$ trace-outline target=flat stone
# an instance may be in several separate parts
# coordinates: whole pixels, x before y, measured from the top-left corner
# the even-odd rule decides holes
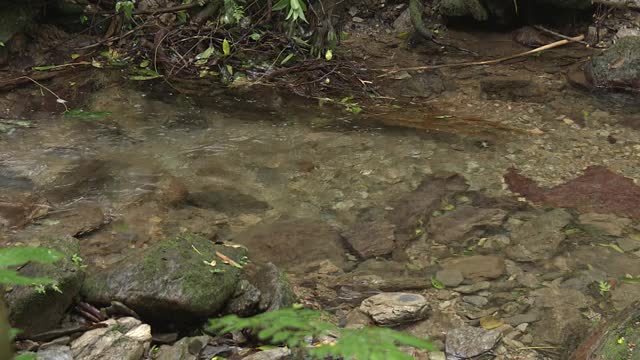
[[[154,359],[159,360],[198,360],[200,356],[198,356],[201,351],[209,342],[209,337],[205,335],[206,336],[188,337],[181,339],[171,346],[167,345],[162,345],[159,349],[157,354]]]
[[[527,324],[537,322],[540,318],[540,314],[536,312],[530,312],[528,313],[515,315],[507,318],[502,319],[504,322],[514,327],[527,323]]]
[[[257,352],[248,356],[243,359],[245,360],[280,360],[289,359],[291,355],[291,350],[284,348],[276,348],[278,349],[273,349]]]
[[[431,219],[428,226],[430,238],[441,244],[448,244],[454,242],[461,243],[473,236],[475,231],[479,231],[488,227],[496,227],[502,224],[507,215],[506,211],[499,209],[478,208],[470,206],[463,206],[440,216]]]
[[[474,295],[469,295],[471,296],[463,296],[462,299],[464,302],[480,307],[484,306],[488,304],[488,300],[486,297]]]
[[[420,320],[426,317],[427,305],[427,301],[422,295],[407,293],[382,293],[368,298],[363,301],[360,306],[360,310],[371,317],[377,324],[384,326],[393,326]]]
[[[393,251],[395,246],[395,236],[394,234],[395,226],[389,222],[382,220],[381,221],[361,222],[356,224],[348,231],[344,235],[345,239],[358,256],[364,259],[387,255]]]
[[[486,353],[492,350],[501,337],[501,332],[494,330],[486,330],[481,328],[465,326],[452,330],[447,334],[445,344],[446,348],[447,358],[452,360],[459,359],[468,359],[476,357]]]
[[[571,215],[563,209],[556,209],[538,216],[523,224],[512,231],[511,236],[513,245],[506,249],[506,254],[512,259],[517,261],[526,262],[548,259],[554,256],[560,243],[564,240],[566,236],[562,229],[571,222]]]
[[[636,301],[640,298],[640,284],[636,284],[622,283],[613,290],[611,296],[611,300],[613,303],[615,309],[619,311],[623,310]]]
[[[454,289],[453,290],[463,294],[472,294],[477,292],[480,291],[489,289],[491,287],[491,283],[487,281],[483,281],[470,285],[466,285],[460,286]]]
[[[121,318],[119,319],[110,319],[104,322],[108,327],[94,329],[87,332],[72,342],[71,347],[71,351],[75,360],[139,360],[149,348],[152,337],[150,325],[142,324],[139,320],[132,318]]]
[[[459,270],[465,278],[473,280],[490,279],[494,279],[498,278],[504,274],[506,269],[504,258],[497,256],[492,256],[476,255],[478,256],[473,256],[449,259],[443,260],[442,267],[446,270]]]
[[[46,349],[39,350],[37,354],[37,360],[74,360],[73,356],[71,352],[71,348],[69,346],[59,345],[49,347]]]
[[[579,215],[579,222],[584,225],[591,227],[612,236],[621,236],[627,226],[631,225],[632,221],[631,219],[619,217],[615,215],[611,214],[589,213]]]
[[[436,273],[436,279],[446,286],[449,287],[455,287],[459,285],[464,281],[464,277],[461,271],[456,269],[444,269],[446,270],[441,270]]]
[[[621,238],[616,241],[618,245],[623,251],[628,252],[632,252],[637,250],[640,249],[640,240],[638,240],[630,238]]]

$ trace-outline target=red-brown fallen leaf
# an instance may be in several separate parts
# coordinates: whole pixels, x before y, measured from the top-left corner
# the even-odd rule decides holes
[[[589,166],[583,174],[563,184],[550,188],[542,188],[531,179],[517,173],[516,169],[510,168],[504,178],[511,191],[518,193],[532,202],[563,208],[575,208],[581,212],[611,213],[640,220],[640,186],[636,185],[632,179],[622,176],[602,166]]]

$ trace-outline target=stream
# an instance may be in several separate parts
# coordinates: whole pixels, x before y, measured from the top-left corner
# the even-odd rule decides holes
[[[144,249],[179,233],[198,233],[210,239],[247,245],[251,260],[272,262],[287,272],[301,303],[330,310],[345,323],[354,322],[353,309],[373,293],[398,291],[425,295],[432,309],[428,320],[404,326],[410,333],[442,341],[447,331],[493,316],[508,326],[497,354],[509,359],[561,358],[601,320],[626,307],[640,296],[640,186],[640,102],[628,95],[596,95],[572,87],[563,76],[566,68],[578,61],[576,49],[567,48],[503,64],[398,75],[381,80],[382,95],[399,99],[384,105],[363,105],[363,112],[355,115],[339,105],[299,97],[264,87],[228,91],[200,97],[181,96],[163,83],[107,86],[92,93],[82,116],[36,114],[20,123],[6,122],[0,137],[1,241],[6,244],[39,245],[42,238],[69,235],[80,239],[80,255],[91,269],[108,269],[135,250]],[[373,45],[364,37],[349,45],[350,51],[366,60],[371,68],[386,66],[392,57],[401,59],[401,67],[428,62],[430,54],[389,46],[394,40],[384,39]],[[487,36],[474,50],[499,57],[519,48],[502,34],[453,34],[474,44],[473,36]],[[462,55],[446,54],[441,60],[456,60]],[[598,287],[600,281],[614,284],[605,291]],[[432,277],[445,285],[445,289],[434,288]],[[457,287],[479,285],[466,292]]]

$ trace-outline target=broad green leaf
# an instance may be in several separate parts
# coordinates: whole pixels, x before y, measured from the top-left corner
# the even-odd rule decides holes
[[[332,60],[333,56],[332,52],[330,49],[326,51],[325,55],[325,59],[328,61]]]
[[[129,77],[130,80],[137,81],[146,81],[156,79],[162,77],[162,75],[157,74],[155,75],[136,75]]]
[[[232,75],[233,75],[234,71],[233,67],[230,65],[226,65],[226,69],[229,74]]]
[[[441,281],[434,277],[431,278],[431,283],[434,288],[439,289],[443,289],[446,287]]]
[[[9,247],[0,249],[0,267],[17,266],[32,261],[44,263],[49,263],[57,261],[63,258],[62,254],[54,250],[37,247]]]
[[[26,354],[21,354],[14,357],[14,360],[36,360],[37,356],[36,354],[32,353],[24,353]]]
[[[74,60],[79,58],[80,56],[81,55],[77,53],[73,53],[72,55],[71,53],[71,59],[73,59]]]
[[[261,34],[257,33],[252,33],[250,36],[251,39],[255,41],[259,40],[261,38]]]
[[[196,60],[204,60],[208,59],[215,53],[215,49],[213,47],[209,47],[204,51],[196,56]]]
[[[150,65],[150,61],[148,60],[143,60],[139,65],[140,68],[146,68]]]
[[[224,39],[222,44],[223,52],[224,56],[229,56],[231,52],[230,44],[227,39]]]

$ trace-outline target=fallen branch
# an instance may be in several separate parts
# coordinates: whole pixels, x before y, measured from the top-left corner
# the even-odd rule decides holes
[[[567,40],[571,40],[572,38],[568,36],[562,34],[546,28],[546,27],[540,25],[536,25],[533,27],[538,30],[542,31],[559,38]],[[591,46],[588,42],[582,41],[576,41],[574,42],[580,43],[587,46]]]
[[[411,71],[430,70],[443,68],[488,65],[495,64],[509,60],[526,56],[546,50],[558,47],[573,42],[583,41],[585,35],[580,35],[572,38],[558,41],[524,52],[504,57],[497,59],[481,61],[468,62],[448,64],[433,65],[414,67],[391,69],[371,69],[374,71],[382,71],[386,73],[377,77],[385,77],[389,75],[403,71]]]

